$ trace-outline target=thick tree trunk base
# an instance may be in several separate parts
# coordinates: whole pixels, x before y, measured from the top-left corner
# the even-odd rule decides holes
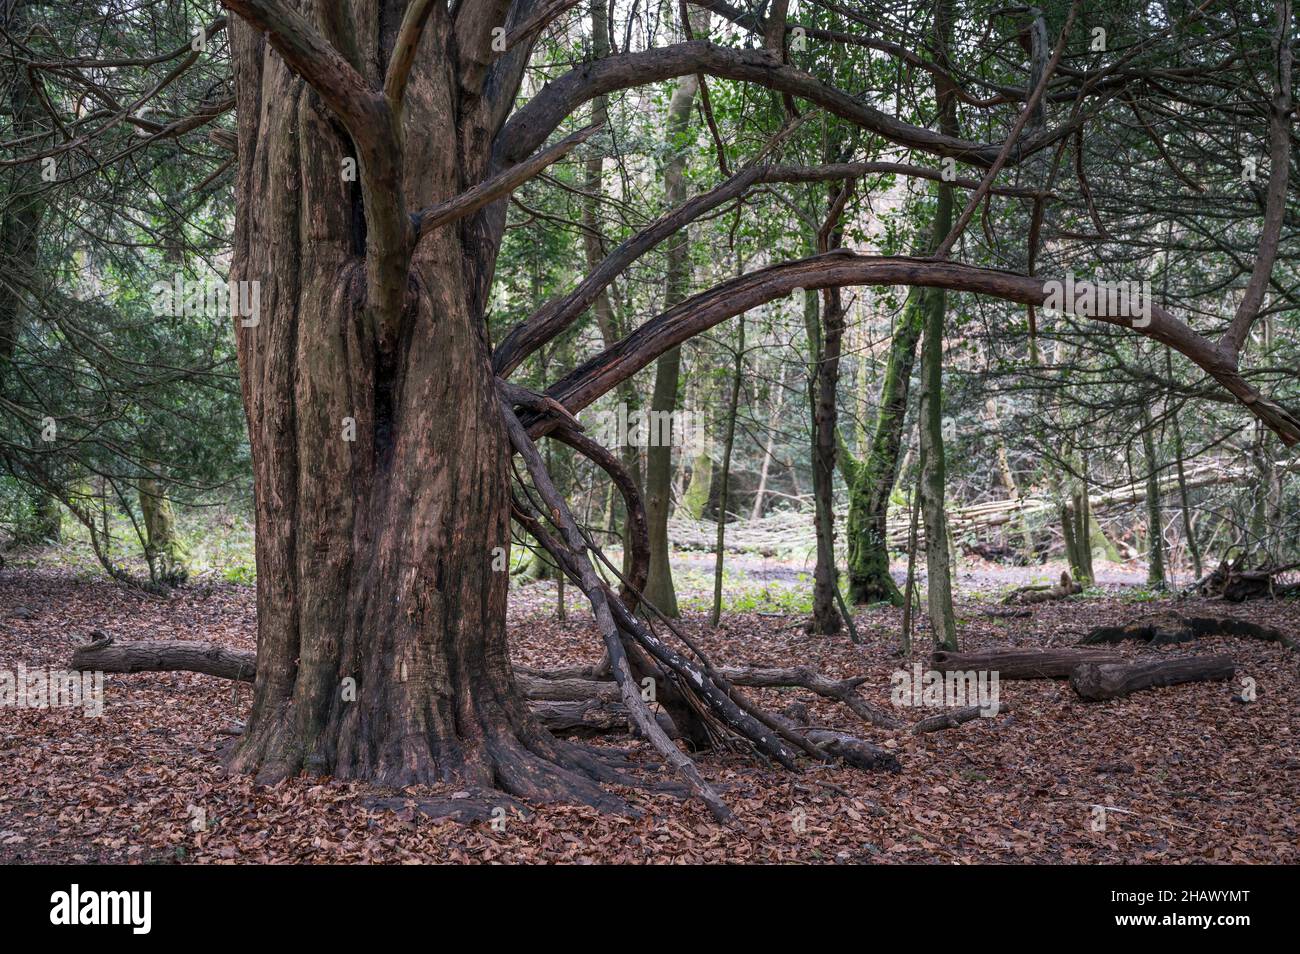
[[[625,814],[626,802],[599,787],[600,783],[645,787],[643,781],[605,754],[552,736],[551,727],[559,734],[594,735],[601,731],[628,731],[628,718],[614,685],[578,679],[541,680],[525,675],[519,681],[524,698],[537,701],[513,707],[493,698],[468,712],[467,729],[458,734],[425,735],[412,740],[377,772],[371,766],[337,759],[333,764],[304,757],[285,742],[294,726],[288,718],[264,719],[261,724],[268,728],[254,738],[245,731],[227,764],[230,771],[254,775],[260,783],[272,784],[302,771],[341,778],[364,778],[382,786],[452,783],[475,789],[497,789],[538,803],[573,801]],[[71,663],[74,669],[127,673],[167,671],[188,671],[252,683],[256,673],[256,656],[209,643],[178,641],[136,641],[117,643],[108,636],[74,650]],[[678,734],[670,719],[662,716],[659,723],[671,737]]]
[[[849,589],[851,602],[857,606],[885,603],[898,607],[903,605],[902,593],[888,572],[886,561],[886,568],[883,573],[871,575],[860,575],[850,574]]]
[[[291,717],[261,720],[262,732],[246,733],[226,763],[228,772],[253,775],[260,784],[271,784],[300,774],[366,781],[380,787],[405,788],[409,786],[449,784],[468,789],[496,790],[536,804],[576,803],[619,814],[634,814],[624,799],[600,787],[604,784],[638,787],[644,784],[634,773],[603,753],[551,735],[521,702],[518,706],[494,696],[457,707],[455,724],[435,726],[431,731],[403,736],[395,749],[380,750],[378,762],[354,749],[334,753],[333,759],[303,755],[289,740],[294,739]]]
[[[1140,690],[1192,682],[1231,679],[1236,667],[1233,659],[1226,655],[1185,657],[1132,664],[1087,664],[1079,666],[1070,677],[1070,684],[1080,698],[1089,701],[1101,701],[1123,697]]]

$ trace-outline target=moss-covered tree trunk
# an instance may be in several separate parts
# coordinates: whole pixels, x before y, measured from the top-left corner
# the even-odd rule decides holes
[[[161,465],[156,462],[145,462],[145,471],[137,480],[137,493],[143,521],[145,551],[152,582],[170,584],[182,582],[189,575],[185,563],[185,551],[177,532],[173,506],[167,495]]]
[[[899,323],[894,330],[880,394],[880,401],[868,454],[852,470],[847,521],[849,590],[852,603],[863,604],[886,601],[901,606],[903,597],[890,574],[887,541],[887,520],[889,500],[898,478],[911,376],[923,324],[922,290],[909,292]]]
[[[941,289],[928,289],[925,293],[920,402],[922,465],[921,480],[921,508],[924,527],[927,575],[927,608],[935,643],[940,648],[954,650],[958,648],[954,613],[952,603],[951,560],[945,505],[946,465],[942,432],[943,390],[942,372],[946,293]],[[951,189],[942,189],[948,196],[951,204]]]

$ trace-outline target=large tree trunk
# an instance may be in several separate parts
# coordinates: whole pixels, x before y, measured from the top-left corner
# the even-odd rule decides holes
[[[394,785],[455,781],[541,799],[558,797],[610,802],[594,784],[557,764],[579,761],[531,719],[512,678],[505,629],[507,573],[492,549],[509,547],[508,451],[481,312],[497,243],[479,217],[423,235],[411,259],[404,316],[375,312],[373,250],[382,239],[366,232],[375,210],[363,210],[363,201],[383,201],[340,173],[354,146],[318,99],[269,47],[263,33],[235,19],[232,32],[240,156],[233,279],[261,282],[258,322],[237,321],[238,350],[254,470],[258,604],[257,676],[248,724],[229,765],[270,782],[303,770]],[[480,120],[456,113],[463,107],[439,55],[417,56],[405,100],[405,162],[382,187],[398,191],[416,209],[457,194],[490,173]],[[378,87],[401,4],[354,9],[357,48],[378,53],[379,64],[358,56],[355,65]],[[372,144],[358,144],[359,168],[381,160]],[[424,43],[447,41],[432,24]]]

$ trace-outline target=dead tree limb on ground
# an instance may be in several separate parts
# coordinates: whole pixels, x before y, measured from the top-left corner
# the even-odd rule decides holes
[[[964,707],[937,714],[921,720],[913,726],[913,732],[917,734],[929,733],[955,727],[978,718],[984,715],[984,708],[976,705]],[[999,703],[998,710],[992,715],[999,715],[1011,711],[1011,705],[1007,703]]]
[[[1120,663],[1125,658],[1118,654],[1095,650],[1066,648],[1062,649],[1014,649],[967,653],[939,651],[932,654],[931,667],[938,672],[961,671],[980,671],[997,672],[1000,680],[1024,680],[1068,677],[1077,666],[1086,663]]]
[[[1199,617],[1169,614],[1118,626],[1096,627],[1077,643],[1082,646],[1088,645],[1116,644],[1126,641],[1144,642],[1154,646],[1176,644],[1212,636],[1228,636],[1276,642],[1290,649],[1300,648],[1296,638],[1280,630],[1236,618]]]
[[[1080,698],[1089,701],[1101,701],[1123,697],[1140,690],[1199,681],[1225,680],[1231,678],[1236,668],[1232,657],[1225,655],[1192,656],[1127,664],[1087,664],[1079,666],[1070,677],[1070,684]]]

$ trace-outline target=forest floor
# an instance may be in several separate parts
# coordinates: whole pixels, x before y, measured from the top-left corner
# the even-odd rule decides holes
[[[400,862],[732,862],[917,863],[1300,862],[1300,656],[1276,644],[1217,637],[1160,649],[1124,644],[1118,651],[1131,656],[1230,652],[1238,664],[1237,681],[1159,688],[1107,703],[1081,703],[1064,681],[1002,682],[1001,698],[1013,711],[928,735],[870,727],[844,709],[799,690],[755,691],[772,708],[804,700],[818,724],[842,727],[892,751],[903,765],[900,774],[815,765],[796,775],[739,754],[702,753],[697,762],[738,816],[739,829],[718,826],[703,807],[670,795],[623,791],[641,817],[620,817],[573,806],[539,806],[527,817],[509,813],[502,823],[433,821],[412,810],[366,807],[377,792],[365,785],[300,778],[267,789],[223,773],[221,755],[248,706],[251,687],[192,673],[108,674],[103,716],[89,718],[79,709],[0,708],[0,862]],[[74,646],[96,628],[120,639],[205,639],[243,650],[254,649],[255,595],[252,587],[204,581],[159,599],[62,570],[12,566],[0,571],[0,671],[66,667]],[[728,589],[730,613],[716,631],[705,622],[707,561],[688,558],[680,563],[687,629],[721,664],[809,667],[837,677],[867,676],[860,691],[869,703],[911,724],[936,709],[890,709],[890,675],[926,658],[899,659],[900,610],[879,605],[855,614],[864,643],[805,636],[787,593],[805,590],[800,573],[733,565]],[[1035,606],[1028,617],[1001,619],[983,613],[1011,583],[1051,579],[1057,567],[1012,570],[972,564],[962,568],[957,609],[962,648],[1069,646],[1093,626],[1131,621],[1170,606],[1118,581],[1069,600]],[[595,661],[600,640],[569,588],[570,621],[556,622],[554,584],[538,583],[512,589],[511,632],[516,661],[541,668]],[[1177,603],[1181,613],[1232,615],[1300,633],[1300,602],[1228,604],[1194,599]],[[608,743],[629,749],[649,777],[660,765],[642,742],[616,736]],[[1256,702],[1234,700],[1246,675],[1258,685]]]

